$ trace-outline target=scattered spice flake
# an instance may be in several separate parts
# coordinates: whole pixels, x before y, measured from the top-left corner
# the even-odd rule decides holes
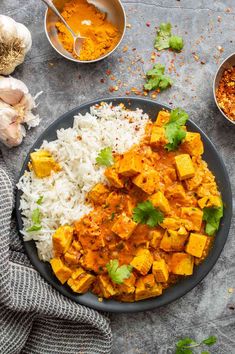
[[[126,91],[126,95],[130,95],[130,91]]]
[[[221,53],[225,52],[224,51],[224,48],[220,46],[217,46],[217,50]]]
[[[220,16],[218,16],[217,19],[218,22],[222,22],[222,17]]]
[[[106,71],[106,75],[109,75],[107,76],[111,75],[111,70],[107,69]]]
[[[128,45],[124,46],[122,51],[125,53],[125,51],[126,53],[129,48],[128,46],[127,46]]]
[[[231,310],[235,310],[235,305],[230,305],[227,307]]]
[[[150,22],[147,22],[146,25],[148,27],[150,27]]]
[[[99,302],[103,302],[103,298],[101,297],[99,297],[98,300]]]
[[[231,13],[232,12],[231,8],[226,8],[225,11],[227,13]]]
[[[101,83],[104,83],[105,81],[102,77],[100,80]]]
[[[193,58],[194,56],[195,61],[199,61],[199,56],[195,53],[193,53]]]
[[[206,62],[203,60],[201,60],[200,64],[201,62],[201,65],[204,65]]]
[[[129,29],[133,27],[132,26],[131,24],[127,24],[126,27],[127,28]]]
[[[228,288],[228,292],[231,293],[235,292],[234,291],[234,288]]]

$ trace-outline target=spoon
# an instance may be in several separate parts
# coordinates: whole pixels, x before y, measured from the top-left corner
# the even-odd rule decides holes
[[[52,0],[42,0],[60,19],[72,35],[74,42],[73,48],[75,53],[79,56],[80,55],[80,51],[83,43],[86,38],[86,37],[79,36],[81,35],[79,34],[77,35],[71,28],[60,13],[54,5]]]

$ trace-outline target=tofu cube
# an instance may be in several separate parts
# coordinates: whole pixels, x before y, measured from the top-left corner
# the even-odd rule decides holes
[[[132,272],[130,276],[130,277],[126,279],[125,278],[122,285],[121,283],[118,287],[118,290],[120,294],[133,294],[135,291],[135,284],[136,278],[134,274]]]
[[[162,285],[160,284],[156,284],[153,273],[139,278],[136,283],[135,298],[136,301],[152,297],[158,296],[162,294]]]
[[[80,261],[79,260],[81,256],[81,254],[72,253],[68,252],[67,251],[64,255],[64,258],[66,262],[70,265],[75,265],[79,264]]]
[[[186,222],[184,226],[185,226],[187,230],[191,230],[200,231],[202,223],[203,215],[203,211],[198,208],[192,207],[182,207],[181,210],[181,218],[186,220],[189,222]]]
[[[216,196],[210,195],[211,196],[202,197],[202,198],[198,200],[198,204],[201,209],[205,208],[206,207],[220,207],[222,204],[221,198],[220,196]]]
[[[72,272],[72,270],[64,264],[60,258],[52,258],[50,261],[50,263],[52,267],[52,269],[56,276],[63,285],[71,276]]]
[[[88,196],[90,200],[96,204],[100,205],[104,203],[108,195],[109,191],[109,189],[104,185],[100,183],[97,183],[89,193]]]
[[[171,258],[170,265],[170,270],[173,274],[180,275],[188,276],[193,274],[194,259],[193,256],[190,255],[182,252],[183,253],[173,253]]]
[[[141,172],[142,168],[142,161],[141,156],[137,155],[136,153],[129,152],[125,154],[124,154],[123,158],[119,161],[119,174],[120,174],[127,177],[133,176]]]
[[[158,172],[152,168],[148,166],[146,168],[146,165],[144,169],[142,172],[132,179],[132,181],[136,186],[140,188],[146,193],[150,195],[158,188],[160,180],[160,177]]]
[[[136,223],[129,217],[124,213],[122,213],[117,219],[117,220],[113,225],[111,229],[111,230],[121,238],[124,239],[128,239],[134,231],[137,226],[137,223]]]
[[[181,224],[181,222],[179,218],[166,217],[160,225],[161,227],[165,229],[178,230],[180,228]]]
[[[30,154],[31,162],[30,166],[31,166],[33,170],[37,177],[42,178],[50,176],[51,172],[53,171],[57,172],[61,170],[60,166],[53,158],[49,151],[44,150],[40,150]]]
[[[98,279],[98,283],[103,294],[104,298],[109,298],[117,294],[117,290],[111,282],[110,278],[106,275],[100,275],[96,278]]]
[[[189,240],[187,244],[185,249],[187,253],[199,258],[202,257],[203,252],[207,243],[207,236],[200,234],[195,233],[191,233],[189,237]]]
[[[60,226],[55,232],[52,237],[53,247],[55,255],[55,256],[59,256],[67,252],[72,242],[73,236],[73,231],[74,231],[73,227],[66,225],[64,226]]]
[[[188,237],[188,233],[185,235],[180,235],[177,231],[173,230],[168,230],[165,232],[160,244],[160,248],[167,252],[175,251],[179,251],[184,250],[185,243]]]
[[[150,242],[150,246],[156,249],[157,248],[160,246],[160,243],[163,237],[163,233],[159,230],[152,230],[154,231],[150,231],[149,234]]]
[[[184,180],[190,178],[194,176],[195,172],[194,166],[189,154],[181,154],[176,156],[175,155],[175,160],[177,172],[180,180]]]
[[[179,201],[183,202],[187,200],[187,196],[184,188],[181,184],[177,183],[174,183],[174,184],[168,187],[166,191],[167,198],[173,198],[178,200]]]
[[[87,273],[82,273],[80,276],[75,279],[71,278],[69,279],[67,283],[71,288],[74,292],[79,293],[83,293],[87,292],[94,281],[95,280],[95,276],[92,275]]]
[[[167,140],[165,134],[165,129],[163,127],[159,127],[154,125],[152,129],[150,140],[150,144],[154,147],[160,147],[164,146],[167,142]]]
[[[199,156],[203,154],[204,150],[203,144],[202,142],[200,133],[188,132],[187,131],[185,139],[181,145],[181,147],[184,151],[192,156]]]
[[[167,199],[162,192],[158,191],[157,193],[153,194],[150,198],[150,200],[154,206],[154,207],[158,208],[165,213],[169,213],[170,211],[170,207],[169,203]]]
[[[109,167],[105,170],[104,174],[108,180],[111,186],[113,186],[117,188],[123,188],[124,186],[123,180],[119,177],[118,173],[115,167]]]
[[[153,262],[152,271],[153,274],[155,278],[156,282],[162,282],[164,283],[168,281],[169,275],[168,265],[166,263],[164,259],[160,259]]]
[[[157,126],[161,127],[165,125],[165,124],[169,122],[170,116],[170,112],[164,111],[159,111],[158,116],[157,114],[157,118],[154,124]]]
[[[149,271],[152,265],[153,261],[153,257],[149,250],[147,249],[140,249],[137,253],[137,254],[130,263],[130,265],[134,267],[137,270],[143,275],[146,275]]]

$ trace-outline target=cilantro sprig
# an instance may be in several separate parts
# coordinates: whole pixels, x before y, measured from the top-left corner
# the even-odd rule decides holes
[[[144,89],[148,91],[157,89],[164,90],[171,86],[173,82],[172,82],[171,78],[165,75],[164,74],[165,70],[165,66],[160,64],[155,64],[151,70],[147,71],[146,76],[146,82],[144,86]]]
[[[111,147],[107,147],[101,150],[100,151],[96,159],[96,163],[99,165],[104,166],[109,166],[113,164],[114,162],[114,160],[112,154],[112,149]]]
[[[146,224],[151,227],[154,227],[162,222],[164,218],[164,214],[159,210],[155,208],[151,201],[147,200],[147,201],[140,203],[137,204],[133,211],[133,220],[138,223]]]
[[[205,233],[210,236],[214,235],[215,232],[219,229],[220,221],[223,215],[223,206],[219,207],[207,207],[203,209],[203,220],[206,221]]]
[[[195,348],[203,346],[203,345],[210,346],[214,345],[217,341],[217,338],[214,336],[209,336],[209,337],[205,339],[198,343],[195,340],[188,337],[185,338],[180,340],[176,343],[176,349],[175,354],[193,354],[193,348]],[[209,352],[208,351],[204,351],[200,353],[203,354],[209,354]]]
[[[106,266],[109,276],[114,283],[118,284],[122,284],[124,280],[129,278],[131,275],[132,270],[132,266],[130,265],[123,265],[119,267],[119,261],[116,259],[112,260],[110,260],[110,261]]]
[[[32,221],[32,226],[26,230],[28,231],[26,232],[32,232],[41,230],[42,227],[41,222],[41,214],[39,208],[37,208],[32,211],[31,219]]]
[[[159,50],[166,49],[170,48],[176,51],[179,51],[183,49],[184,43],[182,37],[174,35],[172,35],[171,29],[172,27],[170,23],[161,23],[158,30],[157,29],[157,34],[155,40],[155,48]]]
[[[186,134],[185,130],[181,127],[185,125],[187,120],[188,120],[188,114],[183,110],[179,108],[175,108],[177,109],[172,110],[170,114],[170,118],[169,122],[165,124],[165,131],[166,137],[169,143],[165,145],[165,148],[169,151],[171,151],[176,150],[180,142],[185,138]]]

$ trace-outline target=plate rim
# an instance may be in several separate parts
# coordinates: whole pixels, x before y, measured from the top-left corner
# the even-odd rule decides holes
[[[35,241],[24,241],[23,236],[20,232],[20,227],[22,223],[21,213],[19,209],[20,197],[22,193],[17,187],[15,201],[17,230],[25,251],[33,266],[39,273],[49,284],[63,295],[69,298],[77,303],[97,310],[116,313],[131,313],[155,309],[168,304],[181,298],[198,285],[208,274],[212,270],[219,258],[227,241],[231,224],[232,212],[233,207],[232,202],[232,193],[230,179],[225,165],[215,146],[209,138],[196,123],[189,119],[189,123],[206,141],[210,146],[219,162],[223,170],[225,181],[228,182],[226,186],[228,197],[228,204],[226,207],[226,222],[224,234],[219,249],[214,249],[214,244],[208,257],[202,263],[206,269],[202,273],[195,276],[195,272],[188,278],[186,289],[183,283],[180,288],[181,281],[175,285],[165,290],[161,296],[130,303],[121,302],[116,300],[105,300],[99,303],[97,296],[93,294],[90,299],[84,300],[92,293],[86,293],[82,295],[74,293],[65,285],[59,284],[58,280],[51,279],[50,274],[42,274],[37,263],[46,263],[39,260],[38,255],[36,261],[30,251],[32,244],[36,250]],[[141,104],[146,103],[170,110],[174,109],[168,105],[148,99],[136,97],[127,97],[121,96],[119,97],[110,97],[93,99],[78,106],[64,113],[56,119],[43,130],[29,150],[25,158],[21,169],[17,179],[17,184],[27,167],[30,154],[36,147],[46,133],[51,130],[69,116],[78,114],[81,109],[88,108],[99,103],[104,102],[118,104],[122,101],[140,102],[140,109],[142,109]],[[176,292],[176,294],[172,296],[171,292]],[[165,298],[170,296],[170,300]],[[185,276],[184,283],[186,278]]]

